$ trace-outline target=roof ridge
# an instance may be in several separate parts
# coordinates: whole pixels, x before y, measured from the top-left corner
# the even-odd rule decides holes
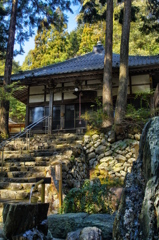
[[[92,52],[90,52],[79,56],[68,59],[65,60],[61,62],[55,63],[42,67],[29,70],[21,71],[15,74],[12,74],[12,76],[15,76],[20,74],[21,72],[21,74],[25,73],[25,74],[33,72],[38,72],[36,71],[48,69],[54,66],[59,66],[63,64],[65,62],[70,62],[74,60],[75,59],[81,58],[87,55],[96,54]]]

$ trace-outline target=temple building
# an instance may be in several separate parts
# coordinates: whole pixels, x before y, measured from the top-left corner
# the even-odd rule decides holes
[[[86,127],[86,122],[81,117],[85,112],[96,108],[96,103],[95,99],[98,97],[102,102],[103,77],[104,63],[104,48],[99,42],[93,49],[93,51],[84,55],[73,58],[62,62],[37,69],[20,72],[11,76],[11,82],[19,81],[22,86],[25,86],[25,88],[14,93],[14,95],[17,99],[26,104],[26,126],[39,119],[44,116],[50,116],[51,121],[49,125],[49,131],[51,132],[58,129],[64,130],[81,128],[81,129]],[[134,97],[137,92],[148,91],[151,89],[156,89],[157,94],[154,100],[155,106],[159,106],[159,55],[154,56],[129,56],[129,73],[128,96],[128,103],[135,103]],[[114,104],[117,95],[119,79],[120,54],[113,54],[113,59],[112,68],[113,78],[112,82],[113,88],[113,94]],[[38,127],[39,130],[44,131],[44,124],[39,122]]]

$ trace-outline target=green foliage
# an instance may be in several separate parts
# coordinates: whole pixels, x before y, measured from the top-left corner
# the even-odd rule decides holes
[[[147,108],[142,108],[136,109],[132,104],[128,104],[127,107],[126,115],[126,119],[129,119],[135,123],[133,124],[137,123],[135,124],[140,124],[142,125],[146,123],[151,116],[150,110]]]
[[[81,116],[81,118],[85,120],[86,122],[87,120],[87,126],[88,124],[89,128],[97,129],[97,130],[101,128],[102,128],[102,126],[103,120],[107,119],[107,117],[106,113],[103,112],[103,109],[101,101],[100,102],[99,98],[96,98],[95,101],[96,101],[96,105],[92,105],[91,108],[92,106],[92,111],[86,111],[84,115]]]
[[[13,60],[12,69],[12,74],[17,73],[21,70],[21,68],[18,62],[17,62]],[[4,74],[5,60],[1,60],[0,63],[0,76],[3,76]]]
[[[73,162],[75,161],[75,156],[73,155],[70,157],[70,161]]]
[[[151,92],[138,92],[135,97],[135,99],[138,99],[140,103],[140,107],[136,109],[132,104],[128,104],[127,107],[126,115],[126,119],[130,119],[135,123],[140,125],[144,125],[148,120],[151,116],[152,112],[150,110],[150,98],[154,93],[154,91],[149,91]]]
[[[101,20],[105,19],[106,15],[106,0],[86,0],[88,1],[83,0],[79,0],[80,4],[81,2],[81,7],[80,14],[78,16],[78,23],[94,23]]]
[[[105,33],[105,22],[100,22],[100,21],[94,24],[84,24],[83,32],[82,33],[81,40],[78,53],[76,54],[81,55],[83,55],[84,54],[92,51],[94,46],[96,45],[99,40],[104,44],[104,40],[105,36],[104,31]]]
[[[25,58],[25,59],[21,67],[21,68],[23,71],[26,70],[31,70],[32,62],[32,50],[30,50]]]
[[[59,62],[63,61],[70,58],[74,57],[77,55],[82,55],[92,51],[93,47],[100,40],[104,46],[105,44],[105,35],[106,25],[105,20],[100,20],[98,19],[92,23],[83,23],[78,25],[77,29],[76,29],[70,33],[67,32],[67,27],[65,19],[62,13],[57,8],[57,15],[60,16],[61,24],[57,29],[56,25],[51,24],[49,29],[44,20],[39,29],[35,38],[35,49],[29,53],[24,62],[21,70],[27,70],[36,68]],[[131,22],[130,34],[129,47],[129,55],[149,55],[158,54],[159,50],[158,37],[158,33],[154,31],[152,32],[150,31],[145,33],[142,29],[144,24],[144,20],[143,16],[147,16],[146,6],[145,1],[132,1],[132,10],[134,14],[134,21]],[[119,19],[115,16],[120,16],[123,3],[118,5],[114,5],[113,35],[113,52],[119,54],[120,50],[121,36],[122,26],[119,22]],[[84,4],[93,4],[93,6],[102,1],[85,1]]]
[[[61,13],[61,24],[60,28],[56,29],[58,28],[54,25],[50,25],[50,29],[46,29],[44,21],[41,27],[41,28],[35,38],[35,49],[31,51],[31,57],[32,63],[31,67],[32,69],[41,67],[60,62],[65,60],[68,58],[67,49],[66,38],[68,34],[66,30],[67,26],[65,22],[64,21],[64,16],[62,12],[58,9],[57,10],[57,11],[60,16]]]
[[[9,114],[11,118],[15,121],[22,122],[24,122],[25,118],[26,110],[26,105],[20,102],[14,98],[13,99],[13,94],[14,92],[23,88],[25,88],[20,86],[19,87],[18,83],[12,83],[12,84],[5,86],[5,89],[3,85],[0,89],[0,105],[3,100],[11,102],[10,103],[10,110]]]
[[[124,181],[119,178],[113,178],[108,177],[100,179],[101,183],[102,184],[106,184],[109,188],[110,189],[112,187],[122,187],[124,185]]]
[[[147,91],[143,92],[143,91],[136,93],[135,99],[139,99],[140,101],[140,107],[141,109],[144,105],[145,107],[150,109],[150,97],[154,95],[154,90],[149,90],[151,91]]]
[[[23,48],[23,44],[25,40],[27,41],[31,35],[32,37],[34,33],[34,28],[37,27],[40,29],[41,25],[45,18],[45,27],[49,28],[50,24],[56,24],[56,26],[60,26],[61,22],[60,16],[58,14],[56,10],[59,6],[62,12],[66,10],[72,11],[70,7],[72,1],[70,0],[46,0],[48,1],[40,0],[20,0],[22,1],[18,1],[18,3],[16,15],[16,33],[15,37],[16,43],[18,43],[20,47],[18,51],[16,50],[15,49],[15,54],[24,52]],[[5,1],[5,5],[3,7],[5,6],[4,11],[7,11],[8,17],[12,9],[11,8],[12,6],[11,1]],[[10,21],[9,17],[5,19],[4,20],[4,25],[5,29],[9,30],[9,24],[8,24]],[[66,14],[64,14],[64,19],[67,20]]]
[[[94,181],[86,180],[85,181],[84,185],[80,188],[74,188],[69,191],[64,200],[63,207],[63,211],[64,213],[75,212],[86,212],[91,214],[92,213],[112,213],[111,202],[110,204],[111,197],[111,193],[108,189],[107,185],[105,184],[101,184],[99,180],[97,179],[92,180]]]
[[[146,0],[146,10],[147,10],[144,15],[143,13],[142,19],[143,21],[144,22],[142,28],[141,26],[141,31],[145,33],[145,34],[149,34],[152,33],[156,35],[157,33],[158,35],[159,29],[159,1],[157,0]],[[157,37],[157,42],[159,41],[159,37]]]
[[[12,97],[10,99],[10,108],[9,115],[12,120],[16,122],[25,122],[26,109],[26,105],[16,99]]]

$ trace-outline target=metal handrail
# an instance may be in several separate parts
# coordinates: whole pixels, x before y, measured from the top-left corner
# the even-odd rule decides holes
[[[38,124],[48,118],[49,120],[50,116],[45,116],[41,118],[37,121],[35,122],[33,122],[33,123],[29,125],[24,129],[23,130],[22,132],[18,133],[15,135],[2,142],[0,145],[0,149],[4,147],[5,145],[6,147],[6,143],[10,143],[9,142],[16,139],[17,138],[21,137],[31,130],[33,128]]]
[[[35,122],[34,122],[29,125],[24,129],[23,130],[22,132],[18,133],[15,135],[2,142],[0,145],[0,150],[2,153],[2,160],[1,171],[3,170],[3,166],[4,154],[4,147],[8,145],[6,144],[8,144],[13,140],[15,141],[16,139],[21,137],[26,134],[29,141],[28,142],[28,151],[30,147],[30,131],[41,122],[42,122],[47,119],[48,119],[48,124],[49,126],[49,118],[52,116],[45,116],[41,118]],[[48,131],[49,131],[49,127],[48,126]]]

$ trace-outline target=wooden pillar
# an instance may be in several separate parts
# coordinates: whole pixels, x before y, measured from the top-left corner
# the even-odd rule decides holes
[[[49,114],[50,118],[48,128],[48,133],[51,134],[52,132],[52,127],[53,113],[53,91],[50,91],[50,95],[49,108]]]
[[[61,109],[60,113],[61,111],[60,118],[60,128],[63,129],[65,128],[65,105],[61,105]]]
[[[28,88],[27,92],[28,90],[27,95],[27,99],[26,112],[25,122],[25,126],[26,128],[29,124],[29,95],[30,87],[28,87]]]

